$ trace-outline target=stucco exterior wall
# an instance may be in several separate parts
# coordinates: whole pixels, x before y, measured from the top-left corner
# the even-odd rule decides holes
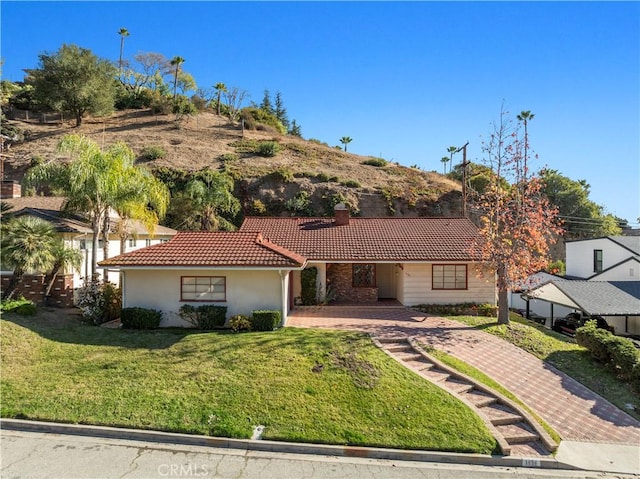
[[[123,307],[140,307],[151,308],[163,311],[162,327],[176,326],[181,327],[189,327],[178,315],[179,308],[184,304],[199,305],[208,304],[227,306],[227,318],[237,314],[250,315],[253,310],[262,309],[279,310],[284,315],[282,308],[282,280],[277,270],[224,270],[220,269],[202,270],[163,270],[159,269],[145,270],[131,269],[124,272]],[[180,302],[181,276],[226,276],[226,302]]]
[[[481,274],[476,270],[476,266],[472,264],[467,264],[467,290],[432,290],[432,263],[406,263],[401,266],[397,281],[399,292],[398,299],[403,305],[410,306],[420,304],[442,304],[472,302],[496,304],[495,276],[490,271],[484,270]]]
[[[629,260],[621,264],[610,270],[597,275],[597,276],[591,279],[597,281],[640,281],[640,262],[633,260]]]
[[[603,271],[619,263],[628,258],[633,256],[633,253],[627,249],[606,238],[595,239],[571,242],[566,242],[566,275],[587,279],[595,274],[593,260],[594,250],[603,250]],[[618,273],[623,273],[621,277],[602,279],[608,281],[615,280],[619,280],[623,281],[630,280],[628,276],[628,268]],[[634,280],[640,279],[637,275]]]

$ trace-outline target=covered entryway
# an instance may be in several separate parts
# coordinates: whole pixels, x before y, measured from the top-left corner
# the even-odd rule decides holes
[[[376,265],[376,276],[378,291],[378,299],[395,299],[397,296],[396,289],[397,285],[396,276],[396,268],[395,264],[385,263],[380,263]]]

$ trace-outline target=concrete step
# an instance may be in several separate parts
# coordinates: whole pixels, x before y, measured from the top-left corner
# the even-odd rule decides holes
[[[442,382],[446,381],[450,377],[449,373],[439,369],[433,367],[426,370],[421,370],[421,374],[428,379],[434,382]]]
[[[384,346],[384,349],[388,351],[389,352],[394,353],[405,352],[412,353],[414,352],[413,348],[407,343],[405,342],[403,343],[388,343],[390,344]]]
[[[511,446],[511,456],[529,458],[544,457],[548,457],[553,456],[540,441],[531,442],[519,444],[515,444]]]
[[[377,341],[382,344],[397,343],[405,342],[406,344],[407,339],[404,337],[376,337]]]
[[[497,403],[492,404],[482,408],[482,412],[488,417],[493,425],[504,425],[517,423],[523,420],[523,416],[519,414],[513,409],[508,406]]]
[[[464,380],[457,379],[451,378],[446,379],[444,383],[445,386],[452,391],[459,394],[465,393],[471,391],[474,387],[474,385]]]
[[[480,408],[488,406],[497,402],[497,398],[495,396],[487,394],[478,390],[474,389],[470,391],[460,395],[471,402],[475,407]]]
[[[406,352],[400,352],[394,353],[394,356],[401,360],[402,361],[406,362],[417,361],[426,361],[426,359],[420,354],[416,353],[412,351],[408,351]]]
[[[540,438],[538,434],[527,424],[523,422],[513,424],[501,425],[496,426],[496,428],[499,432],[509,444],[513,444],[532,443],[538,441]]]

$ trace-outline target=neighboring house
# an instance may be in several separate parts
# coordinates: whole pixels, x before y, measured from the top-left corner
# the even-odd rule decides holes
[[[479,232],[469,220],[461,218],[350,218],[347,209],[336,208],[336,218],[290,218],[254,217],[245,219],[239,232],[180,233],[168,243],[108,259],[100,263],[101,267],[117,268],[123,273],[123,305],[149,307],[165,312],[164,326],[179,324],[177,312],[182,304],[204,302],[217,303],[228,306],[228,315],[249,314],[256,308],[279,309],[285,322],[290,309],[295,306],[301,296],[301,270],[316,267],[316,300],[375,305],[379,299],[391,299],[408,306],[424,303],[455,303],[474,302],[496,304],[495,273],[479,262],[479,257],[470,253],[470,249]]]
[[[640,281],[640,236],[610,236],[600,238],[566,241],[566,276],[572,278],[606,281]]]
[[[80,286],[84,279],[91,277],[91,250],[93,243],[93,234],[91,226],[83,216],[75,214],[68,214],[63,211],[66,198],[62,197],[32,196],[20,196],[19,183],[13,193],[14,197],[3,197],[1,201],[11,206],[10,213],[14,216],[26,215],[38,217],[51,223],[67,245],[80,250],[84,256],[80,271],[73,272],[72,289]],[[176,230],[158,225],[152,235],[143,224],[137,221],[130,221],[130,230],[132,234],[126,241],[126,252],[167,241],[176,234]],[[120,236],[116,233],[120,219],[114,214],[112,221],[112,231],[109,236],[109,256],[115,256],[120,254]],[[103,269],[104,278],[119,285],[119,273]],[[97,255],[99,261],[104,259],[101,238]],[[2,268],[2,276],[10,275],[11,271]],[[2,196],[8,196],[6,189]]]
[[[619,335],[640,335],[640,236],[611,236],[598,238],[570,241],[566,241],[566,272],[565,279],[549,278],[532,287],[527,294],[531,298],[531,302],[542,302],[579,311],[589,315],[603,316]],[[551,314],[555,318],[565,314]],[[556,306],[554,313],[559,310]]]
[[[556,279],[564,279],[563,277],[544,272],[539,272],[530,276],[525,280],[521,282],[514,288],[510,291],[509,300],[509,307],[520,312],[527,318],[527,311],[530,319],[534,319],[545,324],[549,322],[542,319],[563,317],[574,311],[574,309],[559,305],[535,298],[527,297],[527,292],[540,285]]]

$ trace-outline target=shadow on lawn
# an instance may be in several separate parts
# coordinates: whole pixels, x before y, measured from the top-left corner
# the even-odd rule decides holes
[[[115,346],[129,348],[166,349],[191,334],[203,332],[199,331],[170,329],[142,331],[138,330],[108,329],[88,324],[82,322],[79,310],[73,309],[39,308],[35,316],[21,316],[14,313],[2,313],[2,319],[6,320],[32,331],[42,337],[53,341],[66,343],[102,346]]]

